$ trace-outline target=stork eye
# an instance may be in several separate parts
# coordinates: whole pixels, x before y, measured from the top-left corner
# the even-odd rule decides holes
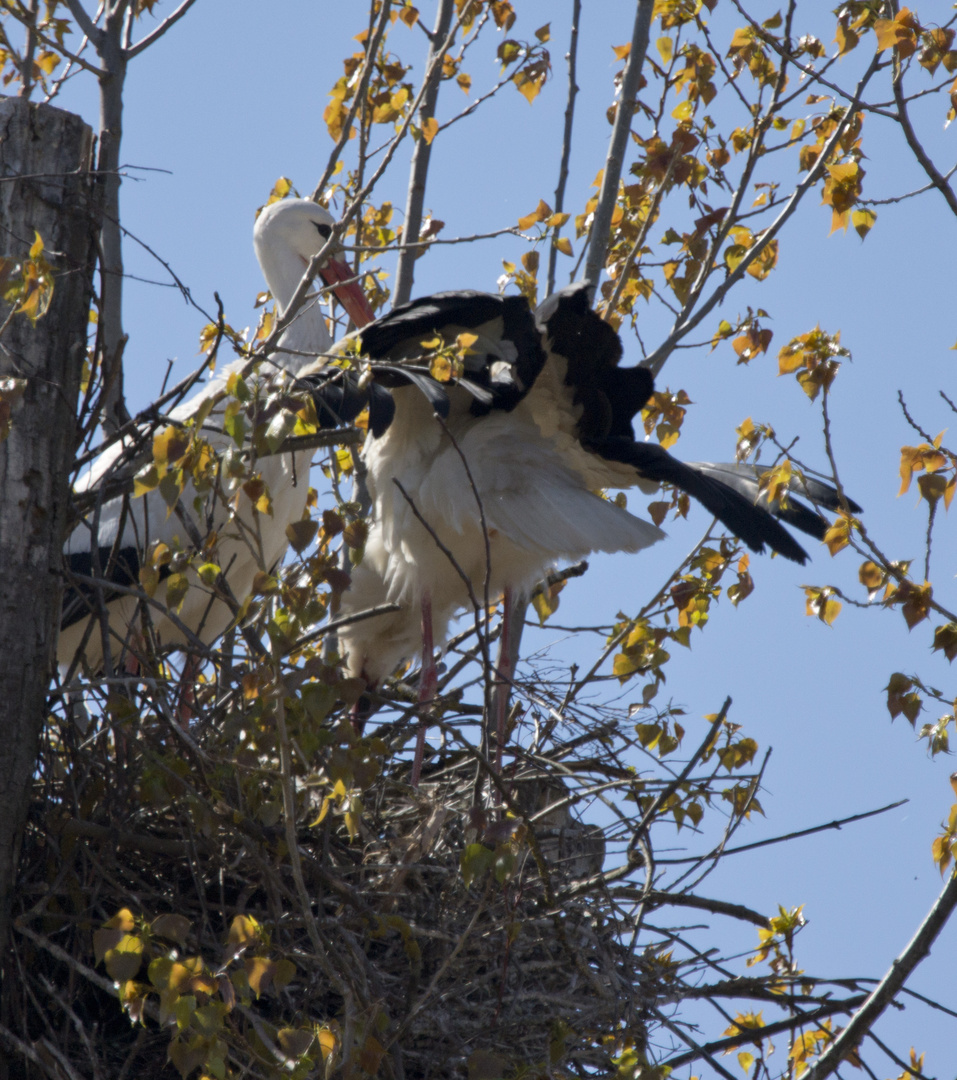
[[[318,232],[324,239],[328,239],[330,237],[332,229],[330,225],[323,223],[315,222],[316,227]]]

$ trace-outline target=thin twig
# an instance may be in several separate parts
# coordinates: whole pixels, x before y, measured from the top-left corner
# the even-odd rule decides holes
[[[557,187],[555,191],[555,213],[563,212],[565,191],[569,170],[575,103],[578,90],[576,75],[578,40],[581,11],[581,0],[573,0],[573,5],[569,49],[566,58],[568,65],[568,87],[564,120],[562,150]],[[545,296],[549,296],[554,291],[558,250],[557,242],[561,226],[555,226],[549,252],[549,258]]]

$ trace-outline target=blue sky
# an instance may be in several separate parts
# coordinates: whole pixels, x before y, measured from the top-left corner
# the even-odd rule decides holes
[[[882,692],[891,671],[917,672],[945,690],[953,676],[941,654],[930,655],[928,623],[909,633],[899,613],[846,609],[832,628],[806,617],[801,585],[833,583],[864,601],[853,554],[832,561],[822,547],[806,569],[759,556],[751,561],[758,592],[736,610],[723,600],[690,651],[675,649],[662,696],[685,708],[690,745],[728,693],[734,700],[731,716],[772,753],[762,800],[766,814],[736,837],[742,843],[797,830],[907,797],[909,804],[887,815],[821,835],[730,859],[701,887],[704,894],[746,901],[767,912],[804,903],[809,924],[799,941],[808,971],[881,977],[941,888],[929,847],[953,800],[949,759],[930,760],[905,721],[890,722]],[[879,209],[879,222],[864,244],[853,234],[828,236],[831,212],[812,194],[782,236],[779,268],[764,284],[749,280],[706,325],[758,306],[769,310],[774,337],[770,355],[738,367],[730,347],[680,351],[666,366],[658,383],[685,389],[695,403],[675,452],[686,459],[731,460],[737,425],[748,416],[773,423],[783,442],[800,435],[799,454],[824,467],[820,412],[790,378],[777,378],[777,348],[817,324],[841,334],[854,359],[841,371],[831,404],[836,454],[847,490],[865,507],[865,521],[882,548],[897,558],[921,558],[926,518],[913,493],[897,498],[900,445],[917,441],[895,402],[900,388],[914,416],[936,434],[952,417],[936,392],[954,387],[953,248],[957,225],[938,194]],[[332,145],[321,117],[329,90],[362,25],[364,7],[318,0],[234,0],[231,4],[202,3],[129,69],[122,161],[156,171],[131,171],[122,188],[123,224],[165,258],[209,311],[218,289],[234,327],[256,322],[252,299],[264,287],[251,247],[252,217],[278,176],[287,175],[307,194],[320,175]],[[436,139],[426,202],[453,237],[512,225],[542,198],[553,201],[564,103],[568,2],[522,2],[511,36],[524,38],[551,21],[553,78],[532,107],[509,86],[472,122],[464,121]],[[605,155],[615,61],[610,46],[630,39],[633,3],[606,0],[583,6],[576,134],[566,210],[579,211]],[[202,318],[170,288],[129,281],[126,296],[128,391],[134,409],[155,395],[173,358],[175,380],[192,370]],[[566,588],[556,623],[611,622],[618,611],[637,611],[709,524],[699,508],[688,522],[667,523],[669,540],[636,557],[595,559],[589,577]],[[525,250],[519,239],[439,249],[417,264],[414,295],[450,288],[494,289],[503,261]],[[924,185],[898,131],[865,127],[866,193],[879,199]],[[954,1022],[911,1008],[882,1021],[885,1041],[928,1050],[926,1073],[943,1077],[953,1068]],[[910,985],[955,1006],[957,928],[950,926]],[[943,514],[935,533],[937,595],[953,607],[954,521]],[[554,641],[559,655],[587,664],[598,646],[547,628],[528,637],[529,649]],[[955,155],[954,129],[944,130],[941,107],[923,119],[928,146],[946,170]],[[81,74],[59,101],[96,123],[95,86]],[[409,149],[401,151],[377,198],[404,204]],[[396,30],[397,49],[421,76],[427,43],[418,31]],[[127,242],[127,270],[142,278],[164,280],[162,268]],[[474,94],[498,72],[489,52],[469,62]],[[817,2],[800,7],[829,47],[833,17]],[[441,121],[467,103],[460,89],[445,85],[437,109]],[[641,333],[652,348],[670,327],[650,310]],[[837,68],[843,82],[861,65],[854,54]],[[626,337],[626,364],[642,359],[636,342]],[[737,942],[742,950],[757,943],[750,929]],[[435,5],[422,3],[429,26]]]

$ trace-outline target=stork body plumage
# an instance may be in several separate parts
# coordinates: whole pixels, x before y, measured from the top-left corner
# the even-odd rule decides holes
[[[764,506],[759,505],[759,474],[747,467],[681,463],[660,446],[635,439],[632,422],[653,391],[653,378],[645,368],[620,368],[622,349],[617,334],[591,310],[585,286],[572,286],[552,296],[532,315],[522,298],[472,293],[438,294],[401,307],[362,330],[362,354],[370,359],[371,377],[392,388],[394,414],[369,436],[364,452],[374,516],[364,554],[343,597],[341,614],[351,614],[387,601],[400,605],[400,611],[345,627],[339,634],[348,672],[376,684],[425,642],[422,682],[432,686],[431,641],[444,642],[450,618],[473,604],[528,590],[559,558],[575,559],[592,552],[636,552],[663,538],[664,532],[597,494],[598,489],[640,487],[649,492],[665,481],[689,493],[757,552],[767,547],[803,564],[807,554]],[[427,355],[437,335],[447,345],[470,334],[461,377],[429,386]],[[813,510],[788,513],[795,526],[822,537],[826,524]],[[835,489],[820,484],[808,494],[831,509],[840,504]],[[401,372],[416,369],[414,385],[402,385]],[[412,781],[421,762],[421,730]]]
[[[394,387],[395,416],[381,437],[370,437],[364,450],[373,519],[362,562],[354,569],[352,586],[343,597],[344,615],[386,601],[399,604],[403,611],[345,628],[339,638],[349,671],[376,683],[416,651],[421,639],[418,614],[424,598],[430,600],[435,640],[444,640],[450,619],[476,600],[483,604],[487,586],[490,598],[530,588],[558,558],[576,558],[593,551],[638,551],[664,537],[663,531],[594,493],[604,485],[594,462],[573,439],[569,402],[560,401],[556,360],[543,349],[542,334],[522,298],[508,298],[525,311],[523,321],[503,336],[506,314],[496,310],[503,298],[457,292],[419,302],[416,319],[398,317],[407,336],[393,344],[390,315],[362,332],[363,353],[397,366],[422,354],[420,340],[437,332],[451,341],[461,333],[479,334],[465,372],[481,392],[489,384],[487,399],[460,385],[447,386],[448,412],[443,424],[436,421],[432,402],[415,385]]]
[[[65,544],[65,558],[78,583],[65,598],[57,661],[68,666],[81,646],[88,668],[102,668],[104,648],[99,625],[90,626],[88,616],[97,612],[91,576],[105,577],[104,596],[108,608],[112,655],[130,645],[140,600],[115,588],[137,589],[142,557],[154,541],[161,540],[173,551],[195,552],[198,544],[205,545],[204,558],[222,568],[231,592],[240,602],[249,594],[258,569],[271,570],[287,549],[286,525],[303,517],[309,483],[310,452],[264,456],[253,465],[271,498],[272,514],[258,513],[241,486],[247,476],[234,481],[225,476],[217,489],[200,492],[188,481],[172,513],[157,489],[140,498],[122,496],[107,500],[79,523]],[[293,296],[312,257],[320,251],[330,236],[334,218],[310,200],[292,199],[269,204],[257,218],[253,243],[263,274],[280,310],[284,310]],[[190,587],[178,616],[172,618],[158,607],[150,611],[154,634],[161,645],[182,644],[192,635],[207,645],[219,638],[233,620],[233,608],[190,571]],[[313,301],[304,306],[282,336],[273,361],[277,368],[262,371],[262,382],[279,373],[294,375],[333,343],[321,307]],[[173,426],[186,425],[214,403],[202,422],[202,435],[217,452],[234,445],[224,429],[225,390],[230,376],[244,365],[241,360],[227,366],[185,402],[170,411],[167,418]],[[127,439],[108,447],[74,485],[77,493],[89,492],[129,467],[133,448]],[[320,272],[359,324],[373,317],[359,289],[341,283],[351,272],[330,258]]]

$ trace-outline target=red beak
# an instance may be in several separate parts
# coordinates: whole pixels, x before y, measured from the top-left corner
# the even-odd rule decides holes
[[[335,295],[357,327],[361,328],[374,320],[375,316],[358,282],[348,280],[355,277],[353,270],[341,261],[329,259],[319,273],[327,285],[333,288]]]

